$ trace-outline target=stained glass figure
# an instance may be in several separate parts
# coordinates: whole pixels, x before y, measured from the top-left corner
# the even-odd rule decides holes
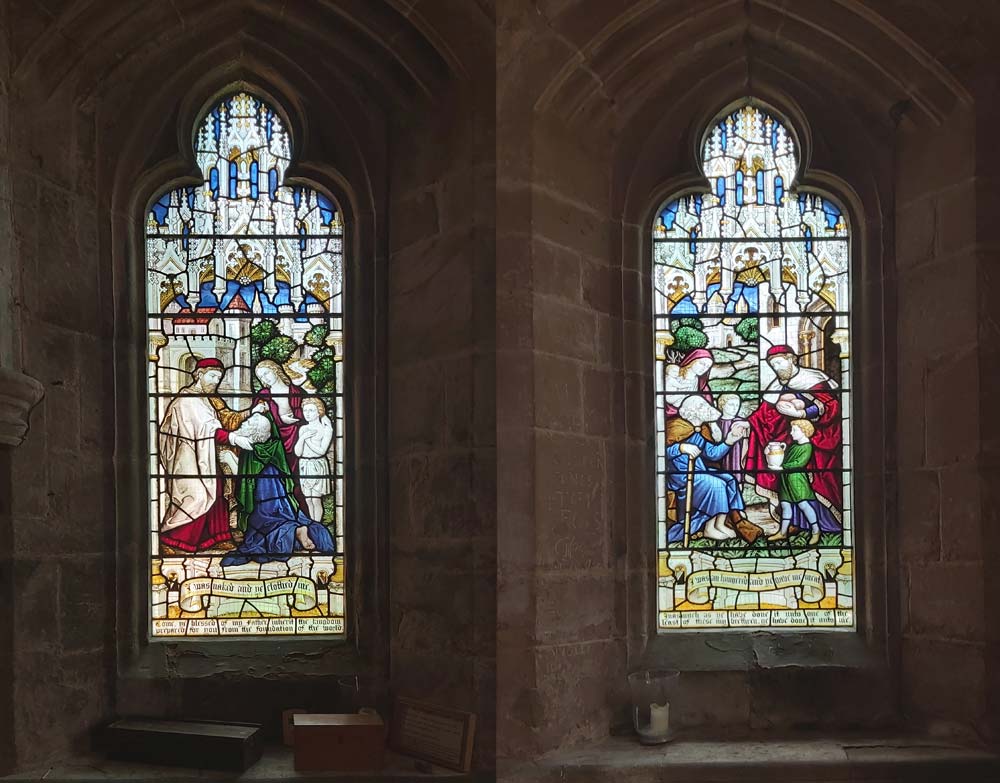
[[[655,343],[658,626],[661,633],[701,629],[854,629],[854,605],[850,375],[850,237],[845,213],[830,197],[794,189],[799,163],[796,139],[782,121],[750,100],[712,125],[703,146],[703,169],[712,190],[675,198],[663,206],[653,224],[654,329]]]
[[[152,204],[146,226],[150,531],[150,630],[152,638],[341,635],[345,632],[344,373],[344,268],[342,216],[331,198],[315,189],[284,184],[292,151],[290,135],[275,108],[243,91],[220,102],[206,115],[196,134],[196,158],[205,182],[165,193]]]

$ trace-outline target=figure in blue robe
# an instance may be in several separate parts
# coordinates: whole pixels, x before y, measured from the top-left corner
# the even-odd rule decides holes
[[[689,432],[687,436],[668,445],[666,449],[666,477],[667,487],[676,493],[677,522],[668,529],[668,543],[682,542],[684,538],[684,525],[687,507],[687,482],[689,470],[693,470],[692,484],[690,534],[701,533],[708,521],[721,514],[728,517],[733,512],[742,512],[745,507],[737,480],[731,474],[706,466],[705,459],[717,463],[727,455],[731,447],[727,444],[710,442],[702,433],[683,420],[674,420],[672,430],[683,427]],[[693,465],[689,465],[690,457],[681,451],[681,446],[687,444],[697,447],[701,453],[693,461]]]
[[[239,465],[240,480],[237,492],[238,526],[244,533],[243,542],[230,554],[223,558],[222,566],[241,565],[251,561],[262,563],[274,561],[286,561],[294,554],[336,554],[336,544],[328,529],[302,511],[294,493],[294,484],[281,436],[271,416],[266,414],[270,421],[271,437],[263,443],[254,444],[252,449],[241,450]],[[304,528],[305,536],[298,531]]]

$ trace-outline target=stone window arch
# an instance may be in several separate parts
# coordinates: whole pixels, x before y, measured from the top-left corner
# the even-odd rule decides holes
[[[656,455],[657,629],[660,633],[725,629],[785,631],[856,629],[851,384],[851,232],[846,212],[834,195],[796,187],[802,167],[802,150],[794,127],[771,108],[747,98],[712,120],[701,141],[702,173],[712,185],[710,192],[688,191],[671,195],[657,212],[652,228],[652,254]]]
[[[285,180],[294,155],[291,131],[280,106],[248,89],[239,89],[215,101],[201,117],[193,133],[195,159],[203,182],[160,190],[151,201],[145,221],[149,483],[149,638],[344,637],[347,627],[345,525],[345,390],[346,298],[343,212],[330,194],[316,187]]]

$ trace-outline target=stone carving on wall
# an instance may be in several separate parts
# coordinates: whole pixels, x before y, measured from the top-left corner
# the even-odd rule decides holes
[[[0,367],[0,445],[15,447],[22,442],[27,432],[29,423],[29,415],[32,409],[43,397],[44,389],[41,383],[29,376],[9,368]]]

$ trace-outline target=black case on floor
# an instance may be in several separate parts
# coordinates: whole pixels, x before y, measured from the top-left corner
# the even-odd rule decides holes
[[[180,721],[138,718],[119,719],[107,726],[103,734],[103,748],[110,759],[155,764],[221,770],[244,771],[258,761],[262,753],[262,733],[260,725],[206,721]]]

